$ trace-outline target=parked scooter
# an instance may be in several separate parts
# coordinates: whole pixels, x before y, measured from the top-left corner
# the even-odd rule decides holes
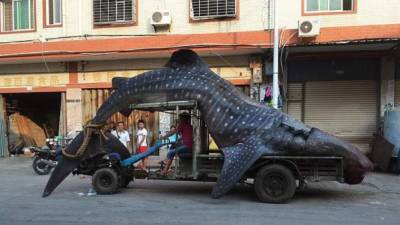
[[[35,147],[30,147],[31,152],[34,154],[34,159],[32,165],[34,171],[39,175],[46,175],[50,173],[52,169],[56,166],[59,160],[62,156],[62,148],[65,144],[63,139],[53,138],[55,139],[51,138],[50,139],[46,139],[46,144],[45,146],[41,148]]]
[[[58,163],[62,158],[62,149],[72,140],[79,134],[80,130],[75,130],[68,133],[66,137],[62,137],[58,136],[51,138],[46,139],[46,145],[41,148],[35,147],[29,147],[29,149],[33,154],[34,159],[32,165],[35,172],[39,175],[48,175],[51,171]]]
[[[55,150],[51,150],[46,146],[42,148],[32,147],[30,148],[31,150],[35,155],[32,165],[34,171],[39,175],[46,175],[50,173],[53,167],[54,168],[57,164],[57,159],[56,161],[57,154]]]

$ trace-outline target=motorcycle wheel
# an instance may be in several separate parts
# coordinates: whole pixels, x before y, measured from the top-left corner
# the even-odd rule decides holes
[[[32,166],[34,171],[39,175],[46,175],[50,173],[52,168],[48,165],[46,163],[42,162],[40,157],[36,157],[34,158]]]

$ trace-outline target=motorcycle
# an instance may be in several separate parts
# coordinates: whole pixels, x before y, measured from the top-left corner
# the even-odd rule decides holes
[[[32,165],[34,171],[39,175],[46,175],[50,173],[52,169],[56,166],[58,162],[62,157],[62,149],[65,144],[65,140],[56,138],[55,139],[51,138],[50,139],[46,139],[46,145],[41,148],[35,147],[30,147],[30,151],[34,154],[34,159]]]

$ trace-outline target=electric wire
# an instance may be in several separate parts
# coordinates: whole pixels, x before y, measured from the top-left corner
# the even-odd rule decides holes
[[[42,59],[44,63],[45,67],[47,71],[47,73],[50,73],[50,70],[47,63],[46,59],[44,55],[44,49],[45,51],[44,46],[45,43],[41,40],[40,40],[41,42],[42,52],[41,56],[42,54]]]

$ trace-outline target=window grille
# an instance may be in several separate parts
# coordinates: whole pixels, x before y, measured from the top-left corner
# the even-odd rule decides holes
[[[231,17],[235,17],[237,13],[236,10],[236,0],[191,0],[192,18],[195,19],[207,19],[216,18]]]
[[[93,10],[94,24],[107,24],[124,23],[128,23],[133,22],[134,7],[133,2],[135,0],[94,0],[93,5]]]

